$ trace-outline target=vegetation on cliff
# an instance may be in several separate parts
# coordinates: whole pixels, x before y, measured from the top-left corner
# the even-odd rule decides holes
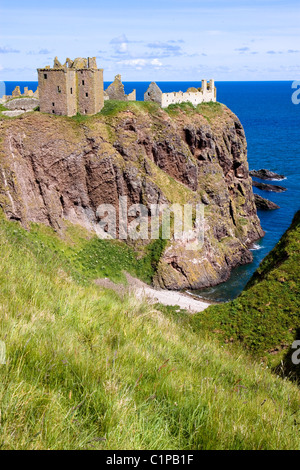
[[[58,240],[50,229],[36,228],[29,233],[15,222],[9,222],[2,216],[0,223],[0,339],[6,343],[6,365],[0,365],[1,449],[294,449],[298,449],[299,391],[293,384],[274,375],[262,364],[254,363],[242,352],[230,346],[223,347],[203,330],[194,333],[186,315],[152,306],[145,302],[131,297],[119,298],[116,293],[98,287],[86,277],[82,280],[68,241]]]
[[[6,344],[6,364],[0,365],[0,449],[298,449],[299,391],[293,383],[270,371],[265,361],[255,362],[249,353],[264,355],[266,350],[279,346],[281,350],[293,341],[298,323],[299,213],[290,230],[262,265],[244,293],[233,303],[212,307],[194,318],[175,308],[166,308],[128,295],[121,299],[115,292],[97,286],[93,281],[98,277],[108,277],[116,282],[125,282],[123,269],[149,282],[156,274],[163,283],[182,281],[163,258],[163,251],[173,249],[161,240],[132,247],[120,242],[99,240],[92,237],[93,212],[104,196],[114,203],[120,194],[119,187],[135,202],[160,198],[168,202],[206,201],[207,238],[201,270],[215,265],[213,281],[224,280],[234,265],[249,261],[247,243],[262,234],[256,213],[246,158],[246,143],[241,123],[226,107],[216,104],[192,110],[186,103],[163,112],[156,104],[119,103],[110,102],[98,116],[66,118],[35,113],[12,120],[0,120],[2,134],[0,142],[0,204],[6,215],[0,214],[0,339]],[[174,246],[174,254],[182,256],[182,264],[192,283],[197,274],[190,269],[196,265]],[[227,271],[218,271],[225,259]]]
[[[196,252],[189,250],[179,241],[172,240],[167,243],[157,266],[156,284],[169,289],[198,288],[214,285],[227,280],[233,267],[252,261],[249,245],[263,235],[257,215],[247,160],[247,147],[244,131],[238,118],[225,106],[218,103],[204,103],[194,108],[186,103],[163,110],[156,103],[107,101],[101,113],[94,116],[76,116],[72,118],[33,112],[12,120],[0,120],[0,130],[2,138],[0,142],[0,204],[8,218],[19,221],[26,227],[32,222],[45,224],[62,233],[66,222],[80,225],[90,231],[96,230],[98,222],[97,209],[101,204],[111,204],[117,209],[120,196],[127,196],[128,208],[133,204],[142,203],[150,209],[151,204],[181,204],[203,202],[205,206],[204,246]]]
[[[227,341],[240,341],[243,346],[254,354],[264,356],[266,352],[272,353],[267,357],[272,358],[271,364],[279,364],[292,344],[300,327],[300,298],[299,294],[300,280],[299,266],[300,262],[300,212],[296,213],[292,224],[276,246],[264,260],[240,296],[232,302],[216,306],[212,306],[202,313],[194,316],[192,320],[193,328],[197,331],[208,329]]]

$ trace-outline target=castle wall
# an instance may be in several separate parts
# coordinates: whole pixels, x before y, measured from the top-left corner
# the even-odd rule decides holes
[[[67,115],[69,116],[73,116],[77,114],[77,106],[76,85],[77,87],[76,73],[74,70],[69,70],[66,75],[66,79],[67,101]]]
[[[104,104],[103,89],[103,70],[99,69],[77,69],[78,95],[78,110],[80,114],[89,114],[91,115],[100,112]]]
[[[95,97],[96,95],[95,103],[96,109],[95,107],[95,112],[97,113],[101,111],[104,105],[104,90],[103,73],[103,69],[98,69],[94,72],[95,74]]]
[[[71,116],[76,114],[77,110],[76,95],[76,80],[75,71],[58,70],[39,69],[38,72],[40,103],[40,111],[47,113],[61,115],[67,115]]]
[[[101,111],[104,105],[103,88],[103,69],[97,69],[96,59],[92,58],[84,59],[78,58],[73,62],[68,59],[63,66],[56,57],[54,63],[54,68],[47,67],[43,69],[38,69],[39,90],[40,98],[40,111],[47,113],[61,115],[73,116],[77,113],[93,115]]]
[[[179,92],[163,93],[162,95],[161,104],[162,108],[167,107],[171,104],[177,104],[185,102],[189,102],[196,106],[204,102],[216,101],[215,89],[211,90],[205,90],[197,92]]]
[[[162,93],[159,87],[153,81],[144,95],[144,101],[153,101],[159,103],[163,108],[167,107],[172,104],[179,104],[185,102],[189,102],[196,106],[204,102],[209,102],[211,101],[216,102],[216,90],[213,79],[208,82],[206,80],[202,80],[202,86],[197,92],[197,89],[190,89],[186,92],[176,92]],[[196,91],[189,91],[194,90]]]
[[[162,105],[162,92],[155,82],[151,82],[147,90],[144,94],[144,101],[149,101],[156,102],[160,105]]]
[[[130,101],[136,101],[136,91],[135,88],[132,92],[127,95],[127,100]]]
[[[116,75],[114,80],[108,87],[105,91],[105,100],[111,100],[132,101],[136,101],[136,90],[134,90],[126,96],[124,89],[124,86],[121,79],[121,75],[119,74],[117,75]]]

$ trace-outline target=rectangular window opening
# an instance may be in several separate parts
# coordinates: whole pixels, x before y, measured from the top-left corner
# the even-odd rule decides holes
[[[52,106],[55,106],[55,104],[56,103],[52,102]]]
[[[44,79],[47,79],[47,74],[45,72],[44,77]]]
[[[72,88],[70,88],[70,92],[72,95],[73,91],[72,93]]]
[[[57,89],[59,93],[61,93],[61,89],[59,85],[57,88]]]
[[[86,93],[86,97],[88,97],[88,93]]]
[[[82,81],[82,85],[84,85],[85,84],[83,79]]]

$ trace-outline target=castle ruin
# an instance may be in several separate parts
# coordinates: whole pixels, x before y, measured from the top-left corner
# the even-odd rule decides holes
[[[48,66],[38,69],[38,90],[34,93],[25,86],[23,96],[18,85],[13,91],[11,97],[3,96],[2,103],[10,98],[14,98],[22,96],[27,97],[39,98],[40,112],[58,115],[74,116],[78,113],[84,115],[93,115],[99,113],[103,107],[106,100],[136,101],[136,89],[127,95],[124,90],[124,86],[120,75],[116,75],[113,84],[112,82],[104,92],[103,69],[97,68],[96,58],[77,58],[73,60],[67,58],[63,66],[55,56],[53,67]],[[214,80],[202,80],[202,86],[198,88],[191,87],[185,92],[171,92],[163,93],[156,83],[152,82],[144,95],[144,100],[156,102],[163,108],[173,104],[189,102],[195,106],[204,102],[216,102],[216,89]]]
[[[152,82],[144,95],[144,101],[151,101],[156,102],[163,108],[165,108],[172,104],[177,104],[185,102],[189,102],[196,106],[201,103],[206,102],[216,102],[216,89],[215,84],[213,79],[208,82],[206,80],[202,80],[202,84],[201,88],[190,88],[185,92],[175,92],[163,93],[156,83]]]
[[[91,115],[100,112],[104,105],[103,88],[103,69],[97,69],[96,58],[77,58],[73,61],[68,58],[63,66],[56,57],[54,61],[53,69],[48,66],[38,70],[40,109],[41,112],[59,115],[75,116],[77,113]]]
[[[119,74],[115,76],[114,82],[112,82],[104,92],[104,101],[109,100],[133,101],[136,101],[136,90],[134,89],[130,94],[126,95],[124,90],[124,86],[121,79],[121,75]]]

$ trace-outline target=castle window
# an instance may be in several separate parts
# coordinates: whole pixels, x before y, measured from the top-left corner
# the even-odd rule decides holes
[[[88,97],[88,93],[86,93],[86,97]]]
[[[72,95],[72,88],[70,88],[70,92]]]
[[[82,81],[82,85],[84,85],[85,84],[83,79]]]
[[[59,93],[61,93],[61,89],[59,85],[57,88],[57,89]]]
[[[55,112],[55,110],[52,110],[53,115]]]
[[[56,103],[52,102],[52,106],[55,106],[55,104]]]
[[[47,74],[45,72],[44,77],[44,79],[47,79]]]

